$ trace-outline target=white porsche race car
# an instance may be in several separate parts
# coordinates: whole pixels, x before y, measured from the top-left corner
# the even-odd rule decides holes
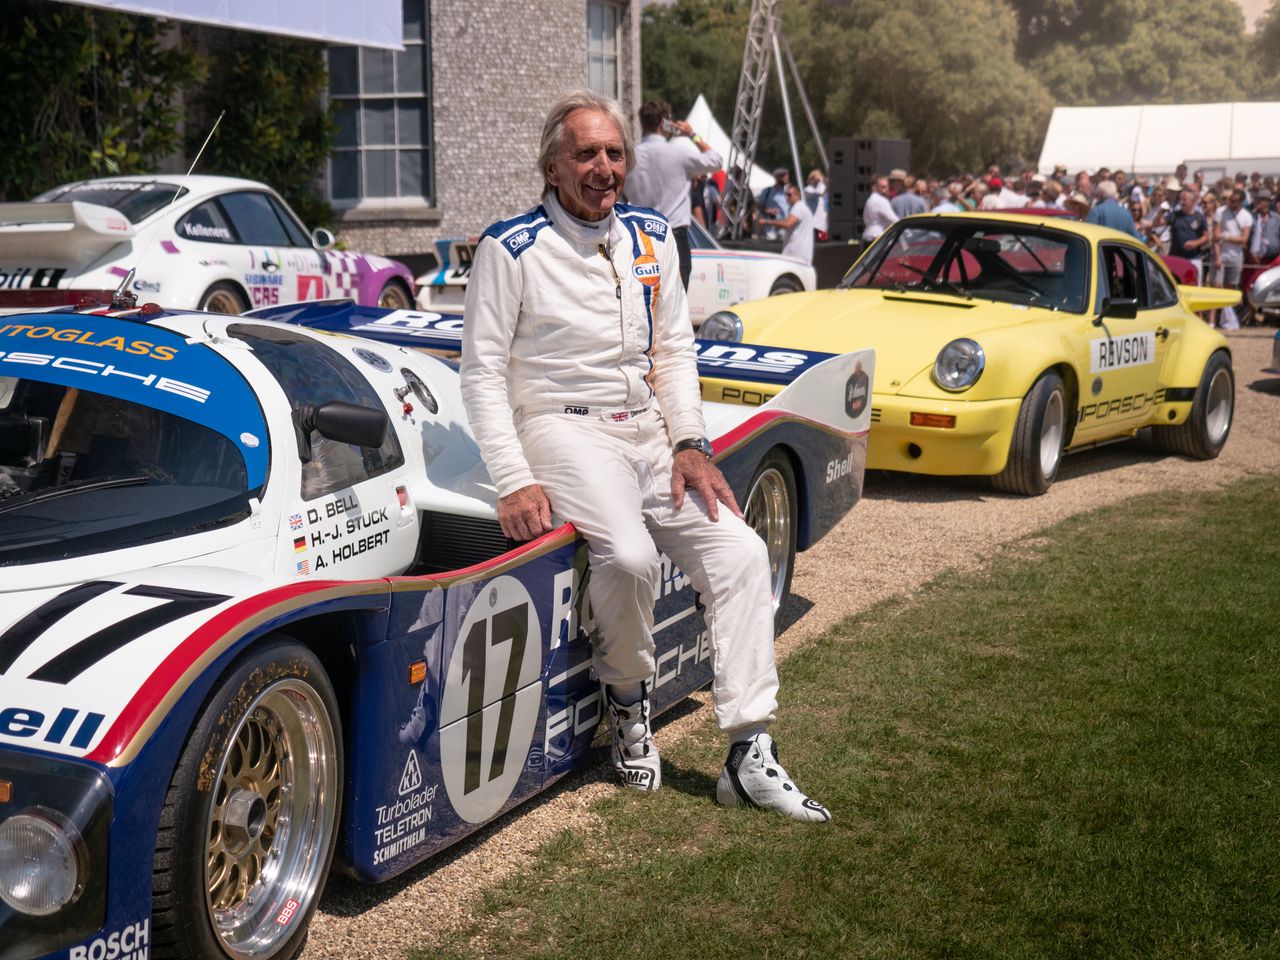
[[[811,264],[767,250],[723,247],[695,221],[689,227],[691,274],[687,292],[690,317],[696,329],[711,314],[736,304],[781,294],[816,290],[816,272]],[[473,256],[478,240],[437,240],[434,254],[440,267],[417,278],[419,308],[428,311],[458,311],[462,309]]]
[[[508,543],[495,523],[495,495],[463,415],[455,369],[415,347],[456,348],[458,319],[342,303],[275,308],[272,319],[161,310],[50,311],[0,318],[0,960],[144,960],[151,955],[206,960],[271,960],[296,954],[332,863],[366,882],[394,876],[545,788],[584,760],[603,712],[591,665],[586,546],[569,524],[527,544]],[[718,463],[769,546],[776,606],[787,597],[794,551],[811,546],[860,497],[869,411],[851,401],[855,362],[871,370],[871,352],[831,357],[732,344],[706,344],[705,367],[717,376],[792,382],[765,406],[706,405]],[[657,610],[655,710],[670,706],[710,679],[709,644],[688,578],[668,560]]]
[[[129,289],[141,301],[158,301],[174,308],[233,314],[274,305],[348,297],[362,304],[404,309],[412,305],[413,277],[405,265],[383,257],[335,250],[333,234],[320,228],[310,234],[279,195],[261,183],[225,177],[149,175],[88,180],[59,186],[26,203],[0,203],[0,312],[78,304],[83,297],[106,304],[134,267]]]

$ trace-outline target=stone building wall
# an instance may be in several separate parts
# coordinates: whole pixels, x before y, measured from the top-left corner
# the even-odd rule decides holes
[[[401,257],[416,269],[435,239],[475,235],[497,219],[512,216],[537,202],[542,182],[534,168],[543,121],[550,104],[565,90],[586,85],[587,14],[585,0],[431,0],[431,97],[433,113],[435,205],[425,210],[336,211],[336,233],[352,249]],[[639,92],[639,0],[631,0],[624,12],[620,61],[623,110],[634,118]]]

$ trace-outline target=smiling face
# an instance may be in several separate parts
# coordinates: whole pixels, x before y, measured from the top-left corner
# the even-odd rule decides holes
[[[560,148],[545,172],[547,181],[556,191],[558,200],[567,212],[583,220],[594,221],[605,218],[620,197],[626,176],[626,160],[623,136],[608,115],[595,109],[578,109],[567,116]]]

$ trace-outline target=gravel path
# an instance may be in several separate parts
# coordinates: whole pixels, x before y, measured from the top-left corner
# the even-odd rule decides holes
[[[1246,476],[1280,473],[1280,380],[1260,372],[1271,360],[1272,330],[1248,330],[1230,334],[1237,380],[1237,409],[1231,437],[1219,459],[1206,463],[1161,456],[1136,443],[1115,444],[1067,457],[1054,486],[1043,497],[1022,499],[994,494],[986,482],[876,473],[868,477],[863,500],[819,545],[799,557],[792,590],[803,613],[777,640],[781,658],[846,617],[890,597],[905,594],[949,568],[971,568],[1006,544],[1075,514],[1143,494],[1176,489],[1212,489]],[[303,960],[385,958],[434,944],[438,935],[468,923],[484,889],[523,868],[541,845],[566,825],[585,832],[593,828],[592,802],[615,788],[608,773],[600,765],[573,775],[471,839],[395,880],[369,888],[334,877],[315,917]],[[705,693],[660,722],[657,742],[671,744],[707,715]],[[850,578],[849,557],[859,556],[858,578]]]

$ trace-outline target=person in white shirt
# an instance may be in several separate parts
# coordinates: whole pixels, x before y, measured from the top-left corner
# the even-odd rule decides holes
[[[688,237],[688,227],[691,220],[690,180],[697,175],[713,173],[723,167],[722,157],[684,121],[671,121],[671,106],[664,100],[648,100],[638,112],[643,137],[635,148],[636,164],[627,181],[627,201],[633,205],[650,208],[662,214],[671,228],[678,252],[681,279],[687,290],[691,269],[691,258]]]
[[[804,196],[805,202],[813,216],[813,228],[816,233],[827,234],[829,227],[827,201],[827,185],[826,178],[822,171],[815,168],[808,175],[804,189]]]
[[[879,177],[874,181],[872,191],[864,205],[863,215],[864,229],[862,235],[863,243],[869,243],[877,238],[893,223],[899,219],[892,206],[888,197],[890,183],[886,177]]]
[[[814,235],[812,214],[803,199],[799,188],[791,184],[787,186],[786,197],[789,208],[787,216],[782,219],[761,221],[762,225],[777,227],[785,232],[786,238],[781,252],[783,256],[792,257],[811,264],[813,259]]]

